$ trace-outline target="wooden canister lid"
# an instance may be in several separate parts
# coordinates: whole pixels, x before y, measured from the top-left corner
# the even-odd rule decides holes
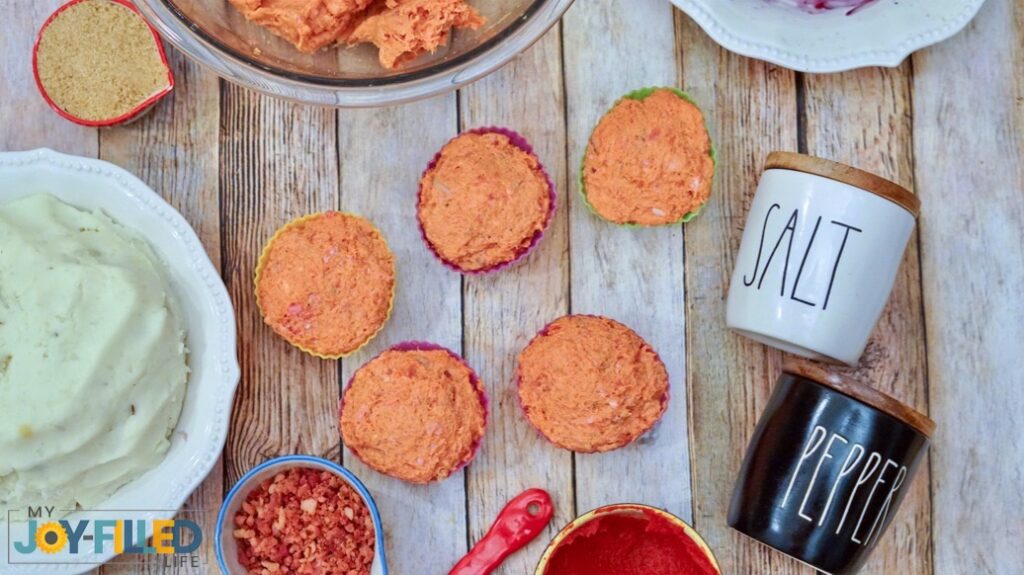
[[[926,415],[890,396],[858,381],[849,376],[841,374],[827,366],[793,358],[787,358],[784,362],[783,371],[821,384],[881,411],[904,422],[930,438],[936,429],[936,423]]]
[[[919,198],[908,189],[882,177],[844,164],[803,154],[788,152],[771,152],[768,157],[765,169],[786,169],[816,175],[844,183],[875,194],[900,206],[912,214],[915,218],[919,215],[921,203]]]

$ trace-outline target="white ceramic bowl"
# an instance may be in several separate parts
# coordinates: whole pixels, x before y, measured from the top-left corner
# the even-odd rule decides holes
[[[225,286],[192,228],[180,214],[135,176],[112,164],[95,159],[70,156],[42,149],[33,151],[0,153],[0,205],[35,193],[49,193],[78,208],[100,210],[146,239],[165,266],[187,330],[190,374],[180,420],[172,436],[169,450],[161,464],[116,491],[109,499],[94,510],[117,510],[117,519],[170,519],[207,475],[222,451],[228,428],[234,393],[241,373],[237,362],[234,313]],[[45,560],[65,562],[61,564],[10,565],[9,535],[18,533],[19,524],[13,523],[0,529],[0,574],[38,573],[67,575],[87,572],[114,557],[114,552],[69,554],[67,548]],[[79,512],[67,517],[70,521],[99,518],[95,513]],[[41,554],[29,556],[35,562]]]
[[[985,0],[879,0],[849,15],[845,9],[832,9],[813,13],[785,5],[785,0],[682,0],[670,0],[691,17],[717,42],[731,51],[805,72],[835,72],[869,66],[897,66],[912,52],[948,38],[964,28],[979,10]]]
[[[353,473],[333,462],[322,458],[303,455],[295,455],[276,458],[265,462],[247,472],[230,491],[225,499],[218,516],[215,537],[217,559],[223,575],[243,575],[247,572],[238,561],[237,541],[233,535],[234,528],[233,520],[248,494],[262,482],[280,473],[293,468],[313,468],[328,471],[338,476],[356,491],[369,509],[374,526],[375,536],[375,554],[371,569],[371,575],[388,575],[388,571],[385,554],[384,530],[378,508],[371,494],[365,486]]]

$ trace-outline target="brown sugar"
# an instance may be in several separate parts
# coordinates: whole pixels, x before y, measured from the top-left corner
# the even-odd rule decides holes
[[[170,85],[170,79],[155,37],[142,17],[126,6],[107,0],[86,0],[65,8],[41,32],[36,58],[36,67],[41,86],[53,103],[71,116],[88,121],[100,121],[114,119],[129,113]]]

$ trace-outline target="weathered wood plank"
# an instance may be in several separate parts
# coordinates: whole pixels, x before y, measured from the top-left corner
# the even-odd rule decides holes
[[[22,2],[18,9],[4,9],[5,30],[0,35],[0,117],[3,121],[0,131],[0,151],[25,150],[41,147],[47,147],[62,152],[94,157],[98,152],[97,129],[79,126],[62,118],[50,109],[37,90],[33,76],[31,61],[31,54],[36,35],[46,18],[64,2],[60,0],[38,0],[29,2]]]
[[[405,106],[375,110],[346,110],[339,112],[338,132],[341,155],[341,208],[369,218],[382,230],[397,259],[398,283],[392,319],[377,338],[362,351],[342,361],[344,383],[357,368],[388,346],[407,340],[431,341],[461,353],[462,335],[460,277],[435,262],[422,242],[415,219],[418,178],[432,156],[457,131],[456,98],[451,94]],[[464,471],[430,486],[414,486],[372,471],[347,452],[343,453],[345,464],[362,478],[378,500],[385,523],[390,566],[393,573],[445,573],[467,549]]]
[[[685,87],[707,111],[721,156],[718,186],[706,213],[680,231],[619,230],[592,218],[573,194],[561,194],[573,213],[562,211],[546,241],[526,264],[495,277],[468,279],[462,291],[467,316],[460,318],[460,281],[429,258],[410,222],[418,170],[456,128],[453,97],[391,110],[342,112],[337,136],[343,153],[338,190],[334,112],[285,104],[233,88],[226,90],[218,140],[214,80],[177,60],[179,93],[138,124],[108,131],[77,127],[49,111],[35,90],[27,57],[37,28],[60,1],[25,2],[0,40],[1,149],[44,147],[112,160],[140,175],[187,215],[216,261],[220,254],[237,309],[244,376],[224,470],[229,484],[248,468],[273,454],[307,452],[336,457],[337,364],[304,357],[264,327],[252,300],[251,273],[262,244],[288,218],[339,206],[374,217],[399,253],[399,301],[392,323],[368,351],[342,363],[346,377],[376,350],[402,339],[430,339],[457,349],[465,328],[464,351],[490,388],[495,414],[480,458],[466,473],[467,507],[461,477],[423,490],[395,483],[350,462],[383,500],[395,573],[442,572],[485,529],[504,500],[535,481],[556,491],[559,526],[572,512],[615,500],[641,499],[689,516],[689,485],[650,471],[664,461],[687,465],[685,450],[657,457],[649,444],[608,456],[578,458],[579,505],[565,486],[568,455],[536,440],[517,411],[511,389],[515,353],[543,322],[567,311],[606,313],[635,327],[671,362],[676,406],[686,411],[683,370],[689,384],[694,518],[728,573],[805,573],[809,571],[728,531],[724,513],[744,448],[779,368],[779,355],[724,331],[724,294],[751,195],[767,151],[797,148],[794,78],[788,71],[731,55],[717,48],[685,16],[677,16],[678,45]],[[928,510],[926,469],[867,572],[950,573],[1014,573],[1021,560],[1018,539],[1024,528],[1017,478],[1024,475],[1024,450],[1013,442],[1024,427],[1020,414],[1022,360],[1015,346],[1024,336],[1020,303],[1024,176],[1024,87],[1021,80],[1024,9],[1012,0],[991,0],[967,33],[914,57],[912,80],[908,68],[805,78],[807,149],[916,185],[925,202],[919,257],[912,245],[862,375],[917,407],[929,407],[940,427],[931,459],[933,506]],[[528,134],[560,185],[573,178],[591,127],[612,99],[639,85],[676,82],[673,58],[662,58],[664,3],[586,0],[570,12],[564,41],[568,92],[560,96],[558,41],[551,35],[511,67],[463,92],[464,126],[503,122]],[[921,385],[924,372],[917,274],[923,275],[929,387]],[[223,489],[216,472],[192,502],[216,507]],[[657,429],[655,445],[682,433],[684,413],[674,413]],[[503,573],[529,573],[542,541],[504,567]],[[569,103],[568,134],[549,108],[561,96]],[[219,245],[217,185],[223,185],[224,246]],[[610,474],[628,466],[646,485],[634,490],[629,477]],[[565,249],[572,235],[572,298],[564,292],[570,268]],[[915,110],[913,154],[907,138],[910,109]],[[923,528],[934,514],[934,550]],[[218,145],[225,149],[219,177],[214,159]],[[963,190],[971,201],[942,201]],[[109,566],[105,572],[136,572],[126,566]],[[631,465],[635,450],[648,468]],[[687,319],[683,346],[683,300]]]
[[[968,573],[1009,575],[1019,573],[1024,560],[1021,544],[1024,527],[1022,479],[1024,475],[1024,417],[1020,408],[1024,403],[1024,306],[1021,294],[1024,277],[1024,103],[1024,4],[1014,0],[989,0],[972,26],[954,39],[914,56],[914,91],[915,179],[924,204],[921,222],[921,260],[927,332],[930,408],[939,426],[932,453],[934,544],[934,572],[941,575]]]
[[[726,527],[726,515],[735,480],[750,437],[781,367],[781,354],[726,330],[725,305],[728,285],[750,203],[767,154],[773,150],[797,150],[796,88],[793,72],[731,54],[716,46],[690,19],[677,12],[677,38],[682,57],[683,84],[703,107],[720,155],[714,196],[701,216],[686,226],[686,294],[688,370],[687,379],[690,392],[690,427],[693,455],[694,522],[715,552],[724,573],[789,575],[813,572]]]
[[[220,109],[219,82],[216,77],[192,64],[176,53],[170,53],[170,59],[177,82],[176,90],[148,116],[128,126],[100,131],[100,157],[121,166],[137,175],[182,213],[196,231],[214,265],[219,268],[221,263],[221,221],[219,191],[219,150],[218,133]],[[213,539],[216,517],[223,495],[223,466],[219,461],[205,481],[182,508],[186,518],[197,521],[207,536],[196,558],[199,566],[186,565],[165,566],[154,558],[141,566],[139,556],[124,556],[101,569],[105,574],[176,573],[206,573],[216,568]]]
[[[686,410],[683,244],[682,225],[648,229],[630,229],[609,224],[590,213],[579,196],[575,175],[593,127],[608,108],[625,93],[644,86],[675,85],[678,79],[671,5],[657,0],[627,1],[595,0],[576,3],[563,20],[570,173],[574,174],[570,193],[571,311],[609,316],[633,328],[659,352],[669,371],[672,397],[665,417],[654,431],[631,446],[603,455],[576,455],[577,503],[580,511],[615,502],[642,502],[664,508],[687,519],[692,516]]]
[[[338,364],[313,358],[288,344],[265,325],[256,306],[253,285],[254,266],[263,247],[277,229],[295,217],[338,207],[338,184],[335,111],[292,104],[226,84],[222,94],[220,146],[221,150],[220,188],[223,208],[224,276],[235,307],[242,377],[236,398],[224,461],[227,488],[250,468],[273,456],[301,453],[329,456],[337,453]]]
[[[486,440],[476,462],[468,470],[468,504],[470,532],[473,543],[482,536],[508,500],[529,487],[541,487],[552,493],[557,513],[546,531],[521,552],[509,558],[497,573],[506,575],[531,573],[550,538],[573,517],[574,503],[571,454],[546,442],[523,418],[515,386],[516,356],[540,328],[568,311],[569,284],[565,114],[561,60],[561,36],[557,27],[511,64],[494,75],[461,91],[462,129],[493,125],[507,126],[528,137],[559,190],[558,211],[542,243],[527,260],[492,276],[466,276],[464,286],[465,355],[484,381],[492,404]]]
[[[860,167],[913,189],[913,146],[911,128],[911,67],[907,64],[897,69],[873,68],[841,74],[803,76],[807,153]],[[927,413],[927,379],[924,325],[917,240],[913,237],[906,252],[890,299],[857,369],[842,370],[860,380]],[[928,467],[925,463],[911,484],[899,512],[863,572],[882,574],[901,572],[920,574],[932,574],[931,551],[931,505]]]

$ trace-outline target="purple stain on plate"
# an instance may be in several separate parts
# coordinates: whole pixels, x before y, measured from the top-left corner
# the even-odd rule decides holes
[[[848,9],[846,15],[851,15],[864,7],[877,2],[877,0],[764,0],[770,3],[777,4],[782,4],[799,8],[812,13],[816,13],[829,10],[838,9]]]

